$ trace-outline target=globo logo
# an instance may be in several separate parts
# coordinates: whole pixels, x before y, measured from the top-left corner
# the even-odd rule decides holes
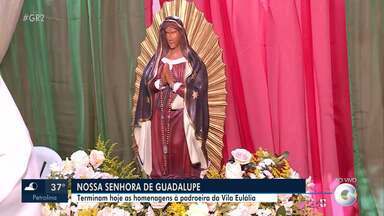
[[[345,206],[350,206],[354,204],[357,198],[357,193],[355,188],[353,185],[346,183],[344,183],[337,186],[334,192],[335,201],[340,205]]]

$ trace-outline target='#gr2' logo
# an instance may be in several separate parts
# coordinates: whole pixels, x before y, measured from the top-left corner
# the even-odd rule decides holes
[[[357,198],[357,193],[355,188],[353,185],[346,183],[344,183],[337,186],[334,192],[335,201],[339,204],[343,206],[349,206],[353,205]]]
[[[24,14],[23,17],[23,21],[26,22],[32,22],[30,23],[39,22],[44,22],[45,15],[44,14],[32,13],[30,14]]]

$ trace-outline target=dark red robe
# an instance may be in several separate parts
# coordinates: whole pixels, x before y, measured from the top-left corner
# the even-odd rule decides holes
[[[176,81],[184,84],[175,92],[168,86],[160,91],[155,87],[154,82],[159,79],[160,79],[162,70],[164,64],[161,61],[159,67],[159,72],[150,85],[150,88],[152,92],[152,117],[151,121],[152,153],[152,169],[151,178],[199,178],[200,174],[200,170],[199,167],[194,167],[192,164],[189,156],[187,143],[185,138],[183,116],[184,109],[171,110],[171,104],[178,93],[178,96],[184,97],[185,84],[184,81],[186,63],[175,64],[170,71]],[[167,154],[164,153],[165,150]]]

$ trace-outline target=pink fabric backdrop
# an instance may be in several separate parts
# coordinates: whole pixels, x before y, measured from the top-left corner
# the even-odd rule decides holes
[[[278,153],[290,151],[289,160],[293,168],[298,170],[302,177],[313,176],[318,192],[330,192],[334,190],[336,177],[354,177],[353,162],[353,153],[347,57],[345,14],[345,3],[341,0],[314,1],[308,0],[244,0],[240,1],[228,0],[194,0],[197,7],[203,11],[208,21],[212,22],[215,30],[220,38],[220,44],[224,51],[224,61],[227,65],[228,89],[228,101],[226,125],[224,158],[227,158],[229,153],[233,148],[242,147],[252,151],[260,147]],[[332,202],[330,195],[320,195],[315,198],[327,198],[328,208],[321,209],[327,215],[353,215],[358,213],[357,204],[349,208],[342,208]],[[147,25],[151,24],[153,0],[146,0],[146,15]],[[161,5],[165,1],[160,0]]]

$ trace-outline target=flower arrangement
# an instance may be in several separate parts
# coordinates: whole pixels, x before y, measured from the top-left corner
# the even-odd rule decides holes
[[[252,202],[236,203],[80,203],[76,203],[70,200],[66,203],[45,203],[42,208],[43,215],[62,216],[67,215],[90,216],[105,216],[109,215],[124,216],[134,215],[141,216],[171,215],[180,216],[204,216],[217,215],[240,216],[259,215],[263,216],[276,215],[319,215],[310,207],[311,200],[311,196],[304,194],[286,194],[282,195],[278,195],[278,202],[274,203],[256,203]],[[95,149],[88,153],[84,151],[77,151],[72,154],[71,157],[64,160],[59,164],[50,164],[51,174],[48,178],[59,179],[86,178],[138,178],[143,176],[134,173],[137,171],[133,162],[127,164],[112,155],[115,144],[111,144],[98,139]],[[299,174],[291,168],[287,159],[288,153],[286,152],[281,155],[275,155],[260,149],[253,154],[244,149],[236,149],[231,152],[232,156],[228,162],[221,171],[217,171],[212,168],[208,169],[204,178],[227,179],[247,179],[300,178]],[[307,178],[307,191],[311,190],[313,186],[311,178]]]
[[[260,149],[252,155],[251,153],[244,149],[236,149],[230,153],[232,153],[232,157],[229,161],[224,167],[225,173],[220,175],[221,176],[228,179],[248,178],[253,179],[261,179],[268,178],[266,179],[283,178],[299,178],[299,174],[291,168],[287,159],[289,153],[285,152],[279,156],[273,155],[266,151]]]
[[[287,159],[288,155],[288,152],[278,155],[272,154],[260,148],[260,149],[253,154],[244,149],[236,149],[231,152],[232,157],[219,173],[213,169],[209,169],[206,176],[209,178],[232,179],[297,179],[301,177],[296,171],[291,168]],[[312,197],[307,194],[283,194],[278,196],[278,201],[275,203],[223,203],[217,204],[213,215],[227,215],[232,216],[255,215],[321,215],[311,207]],[[306,181],[306,188],[307,192],[312,192],[314,185],[310,176]]]
[[[134,162],[126,164],[115,156],[113,156],[113,150],[116,145],[102,140],[98,138],[95,149],[91,150],[89,154],[87,152],[80,150],[75,152],[68,158],[67,158],[60,163],[54,163],[50,165],[50,174],[49,179],[100,179],[123,178],[139,178],[139,175],[135,174],[136,170]],[[70,198],[70,187],[68,186],[69,194],[69,199],[67,203],[47,203],[43,204],[42,211],[43,215],[56,216],[70,215],[87,216],[99,216],[116,215],[127,216],[134,210],[133,205],[126,203],[75,203]]]

